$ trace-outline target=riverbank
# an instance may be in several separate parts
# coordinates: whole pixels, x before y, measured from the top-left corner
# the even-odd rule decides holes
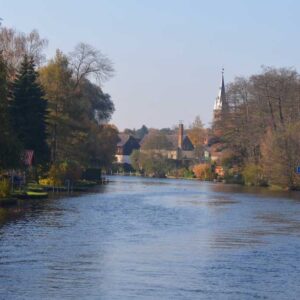
[[[4,198],[0,198],[0,207],[4,207],[21,206],[28,201],[34,201],[51,198],[52,199],[60,197],[69,196],[77,196],[86,193],[93,192],[97,191],[97,187],[110,183],[107,178],[103,178],[100,182],[86,181],[82,181],[78,182],[74,185],[60,186],[50,186],[40,185],[35,183],[31,183],[27,185],[21,189],[17,189],[12,192],[8,196]]]

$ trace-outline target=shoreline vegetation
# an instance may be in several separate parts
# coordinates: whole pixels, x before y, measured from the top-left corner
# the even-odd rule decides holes
[[[109,181],[106,177],[102,177],[101,181],[98,182],[94,181],[83,180],[75,182],[73,186],[52,186],[42,185],[35,183],[30,183],[20,189],[17,189],[10,193],[4,198],[0,198],[0,207],[22,206],[28,200],[53,199],[53,198],[62,197],[78,196],[79,195],[92,192],[96,190],[101,186],[109,183]]]
[[[38,199],[47,198],[51,191],[67,192],[74,191],[84,192],[89,190],[98,183],[107,183],[101,175],[102,171],[111,166],[115,156],[118,137],[118,131],[116,127],[108,123],[115,109],[111,96],[103,91],[103,83],[114,75],[113,63],[99,50],[90,45],[80,42],[70,53],[64,53],[58,49],[54,57],[46,60],[45,51],[48,41],[40,36],[37,30],[33,30],[28,34],[0,25],[0,122],[1,126],[0,135],[0,205],[7,205],[16,203],[16,199]]]

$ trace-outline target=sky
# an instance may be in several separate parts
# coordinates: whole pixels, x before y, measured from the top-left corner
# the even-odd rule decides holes
[[[144,124],[148,127],[161,128],[172,127],[182,120],[186,127],[190,125],[198,115],[207,126],[211,122],[214,102],[217,95],[221,79],[221,68],[225,69],[225,83],[232,81],[238,76],[249,76],[261,71],[261,66],[286,67],[300,68],[300,40],[299,36],[300,20],[300,1],[296,0],[172,0],[30,0],[0,0],[0,16],[3,20],[1,24],[27,33],[36,28],[41,36],[50,40],[46,53],[49,60],[54,55],[57,48],[68,54],[80,42],[88,43],[100,50],[112,60],[116,71],[114,77],[102,85],[103,90],[111,95],[116,110],[111,121],[121,130],[125,128],[139,128]]]

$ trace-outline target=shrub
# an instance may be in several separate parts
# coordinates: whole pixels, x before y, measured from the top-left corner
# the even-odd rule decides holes
[[[193,171],[189,169],[185,169],[184,174],[184,178],[194,178],[195,176]]]
[[[82,170],[78,163],[73,161],[65,161],[60,163],[52,165],[50,168],[49,173],[49,179],[50,184],[56,185],[60,185],[64,184],[66,180],[68,180],[75,181],[80,179],[81,178]]]
[[[0,182],[0,198],[4,198],[7,197],[10,193],[10,184],[8,179],[1,179]]]
[[[265,185],[266,182],[264,178],[262,167],[258,165],[252,163],[248,163],[244,168],[242,174],[244,178],[244,181],[246,185],[254,185],[256,186],[261,185]]]
[[[210,164],[206,164],[206,163],[204,164],[198,164],[193,167],[193,171],[196,177],[197,178],[203,180],[212,180],[213,178],[213,172],[212,172]]]

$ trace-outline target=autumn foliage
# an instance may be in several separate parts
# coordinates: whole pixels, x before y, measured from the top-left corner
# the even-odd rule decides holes
[[[203,180],[209,180],[213,179],[213,173],[210,165],[205,163],[206,164],[198,164],[193,167],[193,171],[196,177],[197,178]]]

